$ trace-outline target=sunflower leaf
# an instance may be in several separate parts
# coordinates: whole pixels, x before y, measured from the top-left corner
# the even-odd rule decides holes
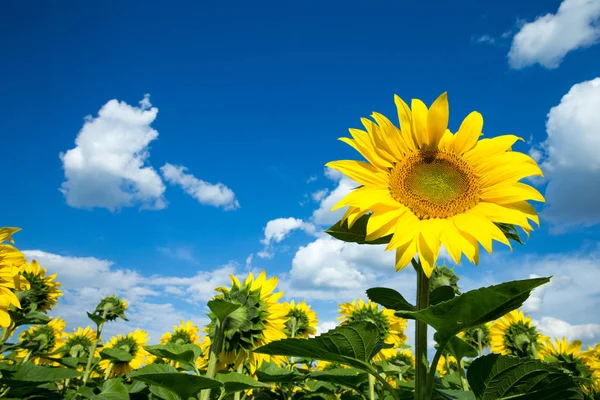
[[[450,300],[431,306],[419,311],[397,311],[396,315],[405,318],[416,319],[429,325],[436,329],[440,341],[444,342],[460,332],[470,328],[496,319],[521,306],[529,296],[532,290],[541,285],[549,282],[550,278],[535,278],[508,282],[493,286],[481,288],[464,293]]]
[[[90,399],[95,400],[129,400],[129,392],[127,388],[123,382],[121,378],[114,378],[106,381],[102,384],[101,391],[98,395],[95,395]]]
[[[200,347],[194,344],[173,344],[145,346],[145,349],[150,353],[158,357],[163,358],[190,365],[193,365],[198,358],[202,355],[202,351]]]
[[[256,376],[260,382],[271,383],[288,383],[300,381],[304,380],[306,377],[305,375],[301,374],[295,370],[291,370],[282,368],[271,362],[267,363],[262,363],[259,369],[256,370]]]
[[[414,311],[415,307],[406,300],[400,293],[393,289],[387,288],[377,287],[375,288],[371,288],[366,291],[368,298],[372,301],[381,305],[386,308],[393,310],[402,311]]]
[[[221,324],[225,321],[229,315],[239,309],[243,305],[232,303],[220,298],[218,299],[214,299],[209,301],[207,305],[219,321]]]
[[[430,294],[429,301],[430,305],[435,305],[440,303],[446,301],[453,299],[455,295],[454,289],[450,286],[440,286],[433,290]]]
[[[90,320],[91,320],[98,326],[106,322],[108,320],[99,315],[87,312],[87,315]]]
[[[466,357],[477,357],[478,353],[476,349],[472,346],[457,336],[452,336],[445,345],[445,349],[459,362]],[[434,335],[434,340],[439,343],[439,338],[437,332]]]
[[[100,353],[101,358],[120,362],[128,362],[133,358],[131,354],[127,351],[121,349],[115,348],[104,348]]]
[[[386,244],[390,242],[392,235],[387,236],[371,241],[366,240],[367,232],[367,224],[371,214],[365,214],[357,219],[351,227],[348,226],[348,221],[339,221],[325,231],[327,233],[337,239],[347,242],[351,242],[361,244],[369,244],[373,245],[380,244]]]
[[[255,350],[257,353],[295,357],[304,357],[333,362],[349,365],[362,370],[370,370],[368,363],[383,347],[383,341],[380,336],[378,329],[373,323],[363,321],[339,326],[334,329],[313,338],[305,339],[285,339],[272,342]]]
[[[151,364],[130,373],[127,378],[143,382],[149,385],[159,386],[177,394],[181,399],[186,400],[201,390],[211,388],[211,389],[223,386],[219,381],[202,376],[193,375],[179,372],[172,366],[164,364]]]
[[[316,371],[309,374],[309,378],[319,381],[328,382],[339,385],[358,390],[358,387],[368,380],[368,374],[356,369],[340,368],[323,371]]]
[[[514,241],[522,245],[525,243],[521,240],[521,239],[518,231],[515,226],[516,225],[504,223],[495,223],[500,229],[503,232],[507,239]]]
[[[242,374],[235,372],[218,373],[215,378],[224,385],[225,394],[229,394],[245,390],[256,388],[268,388],[272,386],[258,381],[247,375]]]
[[[531,398],[548,400],[577,399],[583,399],[578,385],[572,377],[551,365],[537,360],[523,359],[495,354],[491,354],[476,359],[469,368],[467,374],[468,381],[477,398],[482,400],[521,399],[527,399]]]

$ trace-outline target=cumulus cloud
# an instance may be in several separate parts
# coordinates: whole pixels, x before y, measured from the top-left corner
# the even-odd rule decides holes
[[[200,204],[209,205],[217,207],[222,207],[226,210],[233,210],[238,209],[240,205],[233,191],[225,185],[221,183],[213,184],[209,183],[197,178],[193,174],[186,173],[187,168],[183,166],[177,166],[167,163],[161,168],[161,172],[166,181],[174,185],[178,185],[189,195],[196,199]]]
[[[311,198],[315,201],[320,201],[328,194],[329,190],[326,188],[325,188],[312,193],[311,194]]]
[[[534,323],[543,334],[552,338],[560,338],[565,337],[568,341],[577,340],[586,340],[593,339],[600,336],[600,324],[588,324],[572,325],[565,321],[556,318],[548,317],[543,317],[538,321],[533,321]]]
[[[138,108],[114,99],[107,102],[99,111],[97,117],[87,116],[84,123],[75,140],[75,147],[60,155],[66,179],[60,188],[69,206],[77,208],[105,208],[112,211],[125,207],[139,205],[143,208],[161,209],[167,206],[163,197],[165,187],[160,177],[154,169],[146,164],[149,154],[149,143],[158,137],[158,132],[150,126],[157,116],[158,109],[150,106],[149,95],[145,95]]]
[[[345,211],[345,207],[332,212],[331,208],[337,204],[343,197],[350,193],[350,191],[358,186],[355,182],[343,176],[338,182],[337,187],[330,192],[327,196],[323,197],[319,204],[319,206],[313,213],[311,219],[312,222],[317,225],[331,225],[339,221],[342,217]]]
[[[518,33],[514,36],[511,48],[508,55],[509,64],[512,68],[519,69],[538,63],[547,68],[557,68],[568,52],[596,44],[600,36],[600,0],[563,0],[555,14],[549,13],[523,25]]]
[[[600,222],[600,208],[596,207],[600,200],[600,154],[597,150],[600,146],[600,94],[600,77],[592,80],[576,84],[564,95],[559,104],[550,110],[546,124],[547,138],[535,151],[537,156],[542,162],[541,166],[548,180],[548,184],[545,194],[547,202],[546,207],[541,214],[554,225],[555,231],[561,231],[574,226],[591,226]]]
[[[316,234],[316,228],[312,223],[306,222],[300,219],[290,217],[288,218],[280,218],[268,221],[264,229],[264,238],[260,241],[264,246],[263,250],[257,253],[258,258],[271,258],[274,256],[273,247],[274,244],[282,242],[293,230],[301,230],[309,234]]]

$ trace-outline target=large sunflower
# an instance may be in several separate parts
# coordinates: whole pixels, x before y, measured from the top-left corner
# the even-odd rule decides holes
[[[366,304],[361,298],[352,302],[340,304],[339,313],[342,315],[337,319],[342,320],[341,325],[361,321],[367,321],[372,323],[377,326],[379,333],[386,344],[392,345],[392,347],[383,349],[373,358],[376,360],[384,360],[396,355],[396,346],[406,342],[407,338],[404,332],[407,326],[407,320],[395,316],[394,310],[383,308],[380,309],[379,305],[369,300]]]
[[[266,279],[266,272],[262,271],[256,279],[251,272],[242,284],[235,276],[231,275],[232,287],[221,287],[214,289],[221,293],[214,298],[221,298],[229,302],[240,304],[243,312],[235,318],[241,318],[239,327],[226,331],[223,351],[219,356],[220,368],[226,368],[232,366],[236,368],[247,359],[251,374],[265,361],[273,361],[280,364],[286,361],[284,357],[266,355],[252,352],[252,350],[273,341],[286,338],[285,329],[285,323],[287,319],[288,309],[285,305],[277,302],[284,292],[273,293],[278,282],[276,277]],[[214,338],[216,319],[211,313],[212,322],[208,325],[209,335]]]
[[[538,352],[543,346],[547,337],[541,335],[533,325],[530,317],[525,317],[523,311],[518,310],[514,310],[494,321],[489,327],[489,333],[491,340],[491,352],[506,355],[521,357],[531,357],[536,358],[540,356]]]
[[[580,340],[575,340],[569,343],[564,336],[562,339],[555,339],[554,343],[548,338],[546,338],[544,347],[540,351],[540,355],[545,362],[553,364],[557,366],[580,382],[584,389],[588,390],[593,390],[592,379],[598,375],[597,365],[589,360],[589,353],[581,351],[582,343]]]
[[[0,327],[7,328],[11,325],[11,319],[8,311],[11,305],[20,309],[21,306],[20,301],[13,291],[21,289],[28,289],[29,283],[20,276],[19,271],[21,265],[25,264],[26,260],[23,254],[13,246],[3,242],[15,243],[11,236],[16,232],[20,230],[19,228],[0,228]]]
[[[513,224],[522,228],[528,233],[533,229],[528,219],[540,224],[536,212],[527,200],[544,201],[543,197],[537,190],[519,181],[525,177],[542,174],[535,161],[525,154],[510,150],[519,138],[513,134],[478,141],[482,134],[483,118],[478,112],[472,112],[465,118],[455,135],[447,129],[449,110],[446,92],[434,101],[429,110],[421,100],[412,100],[412,110],[397,95],[395,99],[401,131],[380,113],[372,113],[375,123],[367,119],[361,120],[367,131],[349,129],[353,138],[339,138],[359,152],[368,162],[349,160],[331,162],[326,165],[343,173],[361,185],[341,200],[333,209],[349,207],[344,217],[350,226],[361,215],[372,212],[367,225],[367,241],[394,234],[386,250],[396,250],[396,270],[404,268],[417,253],[426,275],[431,276],[442,243],[458,265],[462,254],[477,265],[479,256],[478,241],[491,254],[493,239],[510,246],[507,238],[495,223]]]
[[[60,365],[51,359],[60,357],[56,353],[62,346],[65,341],[65,335],[63,331],[66,326],[66,322],[60,318],[51,318],[47,324],[43,325],[36,325],[24,331],[20,335],[20,342],[21,348],[16,351],[17,358],[32,361],[36,364]]]
[[[118,335],[110,339],[104,346],[104,348],[113,348],[123,350],[131,354],[132,359],[126,362],[117,361],[113,361],[106,359],[100,361],[99,366],[109,378],[125,375],[134,370],[140,368],[143,363],[147,362],[147,358],[151,355],[144,348],[148,342],[148,333],[137,328],[136,330],[125,335]]]
[[[287,316],[286,327],[286,334],[290,337],[303,338],[307,338],[311,335],[315,335],[318,322],[316,312],[310,309],[312,308],[304,302],[296,303],[292,300],[291,302],[283,304],[289,309]]]
[[[182,320],[179,326],[173,326],[173,332],[168,332],[163,335],[160,339],[160,344],[198,344],[200,337],[198,333],[199,329],[198,327],[194,325],[192,321],[188,321],[186,322]]]
[[[26,311],[40,311],[44,312],[48,311],[54,307],[62,293],[59,288],[61,284],[55,280],[57,273],[46,276],[46,268],[40,268],[40,264],[35,259],[28,263],[21,264],[20,271],[21,275],[29,282],[30,286],[28,290],[22,294],[22,308]]]

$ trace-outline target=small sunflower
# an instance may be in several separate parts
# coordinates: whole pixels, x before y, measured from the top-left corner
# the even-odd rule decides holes
[[[467,343],[469,344],[479,351],[480,355],[482,355],[483,350],[490,347],[491,343],[490,328],[490,324],[483,324],[481,325],[467,329],[468,330],[459,333],[458,336]]]
[[[455,372],[459,370],[459,366],[456,358],[450,355],[445,355],[447,356],[442,355],[439,360],[436,369],[439,374],[440,378],[443,378],[447,374]]]
[[[94,314],[100,316],[104,316],[106,320],[113,321],[119,318],[127,321],[127,318],[125,316],[125,312],[128,308],[127,302],[114,295],[107,296],[102,298],[94,311]]]
[[[489,331],[491,338],[491,352],[510,356],[537,358],[539,357],[538,350],[543,346],[544,342],[547,338],[538,332],[533,325],[530,317],[525,317],[523,311],[518,310],[514,310],[494,321],[490,326]]]
[[[533,229],[528,220],[539,224],[538,216],[527,200],[544,201],[543,196],[534,188],[519,181],[524,178],[543,174],[534,160],[526,154],[512,151],[512,147],[520,138],[510,135],[480,140],[484,121],[480,113],[472,112],[463,121],[455,135],[448,130],[449,107],[446,93],[442,93],[429,108],[421,101],[414,98],[411,109],[398,95],[395,99],[401,129],[396,128],[384,115],[372,113],[373,120],[360,119],[367,130],[350,129],[351,138],[339,138],[360,153],[368,162],[349,160],[330,162],[327,166],[343,173],[360,185],[334,206],[333,210],[348,207],[343,219],[351,225],[361,216],[372,212],[367,225],[367,241],[394,234],[386,250],[396,250],[396,270],[403,269],[417,253],[425,274],[431,277],[442,243],[457,265],[462,254],[477,265],[479,258],[479,243],[491,254],[493,239],[510,246],[508,239],[496,224],[503,223],[519,226],[528,233]]]
[[[330,362],[321,360],[317,360],[314,365],[314,369],[318,371],[325,371],[342,368],[349,368],[347,365],[334,362]]]
[[[25,257],[20,251],[10,244],[3,242],[15,243],[11,236],[16,232],[20,230],[19,228],[0,228],[0,327],[5,328],[11,326],[11,318],[9,312],[11,305],[17,308],[21,308],[21,304],[14,291],[29,288],[29,283],[21,277],[19,270],[21,266],[26,263]]]
[[[188,321],[186,322],[182,320],[179,326],[173,326],[173,332],[168,332],[163,335],[160,339],[160,344],[197,344],[200,338],[199,333],[198,335],[199,328],[194,325],[192,321]]]
[[[123,350],[131,354],[132,359],[126,362],[113,361],[105,359],[100,361],[99,367],[107,374],[109,378],[126,375],[130,372],[141,367],[143,363],[148,362],[150,354],[144,348],[148,342],[148,334],[144,331],[138,329],[125,335],[118,335],[110,339],[104,346],[104,348],[113,348]]]
[[[555,339],[555,344],[548,338],[546,338],[544,347],[540,349],[539,353],[545,362],[553,364],[579,381],[584,388],[589,387],[594,376],[598,371],[595,367],[594,363],[589,363],[589,358],[586,353],[581,351],[582,343],[580,340],[575,340],[569,343],[564,336],[562,339]]]
[[[405,372],[402,373],[402,379],[405,381],[409,381],[414,379],[415,375],[415,358],[413,354],[411,349],[402,348],[397,350],[395,354],[387,360],[390,363],[399,367],[408,367]]]
[[[283,303],[289,310],[287,315],[286,328],[285,332],[288,337],[307,338],[311,335],[315,335],[318,323],[316,313],[315,311],[311,310],[310,306],[303,302],[296,304],[293,299],[290,303]]]
[[[243,319],[244,329],[238,328],[225,332],[225,339],[222,353],[218,356],[222,368],[232,365],[236,368],[247,359],[251,374],[264,362],[269,361],[281,364],[285,361],[284,357],[266,355],[252,352],[252,350],[273,341],[287,338],[284,332],[288,313],[288,309],[285,305],[277,302],[284,292],[273,293],[278,281],[276,277],[266,279],[266,272],[262,271],[256,279],[251,272],[242,284],[235,276],[231,275],[232,284],[230,288],[225,286],[214,289],[221,293],[214,298],[221,298],[229,302],[240,304],[246,315],[239,317]],[[209,314],[212,320],[208,327],[211,341],[214,337],[216,319],[213,315]]]
[[[65,321],[60,318],[51,318],[47,324],[43,325],[36,325],[24,331],[20,335],[20,342],[21,348],[16,351],[17,358],[31,361],[38,365],[42,364],[51,365],[60,365],[51,359],[58,357],[55,353],[61,348],[65,341],[64,332],[66,325]]]
[[[96,340],[96,332],[89,326],[84,328],[78,327],[71,333],[64,334],[64,345],[63,349],[65,354],[70,357],[83,357],[87,358],[89,355],[89,349]],[[95,356],[99,357],[99,349],[96,349],[96,353]]]
[[[25,312],[32,311],[38,311],[47,312],[55,306],[59,297],[63,295],[59,288],[61,284],[55,280],[57,274],[46,276],[47,272],[45,268],[40,268],[40,264],[33,259],[30,263],[23,264],[20,268],[21,275],[29,282],[30,286],[28,290],[22,292],[21,299],[22,307]]]
[[[593,347],[589,346],[588,350],[581,352],[587,364],[591,366],[595,372],[596,370],[598,375],[600,375],[600,344],[597,344]]]
[[[381,336],[385,343],[393,346],[390,348],[384,348],[373,358],[376,360],[384,360],[395,355],[397,345],[405,343],[407,338],[404,332],[407,326],[407,320],[395,316],[394,310],[383,308],[380,309],[378,304],[368,301],[366,304],[361,298],[352,302],[340,304],[339,314],[343,314],[337,319],[342,320],[341,324],[344,324],[361,321],[367,321],[376,325]]]
[[[200,342],[199,347],[201,348],[202,352],[201,356],[197,358],[196,363],[196,367],[200,370],[206,370],[208,365],[208,361],[210,356],[211,341],[209,336],[204,336]]]

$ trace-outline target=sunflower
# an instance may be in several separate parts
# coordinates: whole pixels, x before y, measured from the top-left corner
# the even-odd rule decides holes
[[[378,304],[368,301],[366,304],[361,298],[352,302],[340,304],[339,314],[343,314],[337,319],[342,320],[341,325],[361,321],[368,321],[377,326],[379,333],[386,344],[391,345],[393,347],[383,349],[373,358],[376,360],[384,360],[395,355],[397,345],[405,343],[407,338],[403,331],[407,326],[407,320],[395,316],[394,310],[384,308],[380,309]]]
[[[406,368],[406,370],[401,374],[401,378],[406,381],[414,380],[415,375],[415,358],[413,354],[411,349],[401,348],[403,349],[397,349],[395,354],[387,360],[390,363],[397,366]]]
[[[489,329],[491,340],[491,352],[506,355],[537,358],[539,357],[538,350],[543,346],[544,342],[547,338],[539,333],[533,325],[530,317],[525,317],[523,311],[518,310],[514,310],[493,322]]]
[[[273,293],[278,282],[276,277],[266,279],[266,272],[262,271],[256,279],[251,272],[242,284],[235,276],[231,275],[232,287],[221,287],[214,289],[221,294],[214,296],[226,301],[241,305],[237,317],[240,324],[235,327],[224,332],[225,338],[223,346],[223,350],[219,356],[220,368],[226,368],[230,366],[237,368],[247,359],[251,374],[265,361],[272,361],[280,365],[285,361],[284,357],[266,355],[252,352],[252,350],[273,341],[287,338],[284,332],[288,313],[288,309],[285,305],[277,302],[284,292]],[[211,321],[207,328],[212,341],[214,340],[216,317],[210,313]]]
[[[443,378],[447,374],[452,373],[458,371],[459,366],[456,358],[450,355],[445,356],[443,354],[439,359],[436,369],[439,374],[440,378]]]
[[[362,215],[371,212],[367,227],[367,240],[373,240],[393,234],[386,250],[396,250],[396,270],[403,269],[418,252],[424,273],[430,277],[442,243],[457,265],[463,253],[471,262],[478,263],[479,255],[478,241],[491,254],[493,239],[510,246],[508,239],[495,223],[504,223],[519,226],[529,234],[532,229],[528,219],[540,224],[536,212],[527,200],[544,201],[543,197],[537,190],[519,181],[525,177],[542,174],[535,161],[527,155],[510,150],[519,138],[513,134],[478,141],[482,134],[483,118],[478,112],[472,112],[465,118],[455,135],[447,129],[449,110],[446,92],[436,99],[429,110],[423,102],[414,98],[411,109],[397,95],[395,99],[401,131],[379,112],[371,114],[375,122],[365,119],[361,120],[367,131],[350,129],[351,138],[339,138],[360,153],[368,162],[349,160],[329,162],[327,166],[341,172],[361,185],[335,205],[332,210],[349,207],[343,218],[350,226]]]
[[[173,332],[168,332],[163,335],[160,339],[160,344],[197,344],[200,338],[198,334],[199,328],[190,321],[185,322],[182,320],[179,326],[173,326]]]
[[[131,354],[132,359],[126,362],[117,361],[105,359],[100,361],[99,366],[109,378],[126,375],[130,372],[139,368],[141,365],[149,360],[148,356],[150,355],[144,348],[148,342],[148,334],[144,331],[137,329],[133,332],[131,332],[124,336],[120,335],[111,338],[104,346],[104,348],[113,348],[123,350]]]
[[[597,375],[599,371],[594,363],[589,361],[589,357],[586,353],[581,351],[582,343],[580,340],[575,340],[569,343],[564,336],[562,339],[555,339],[555,344],[548,338],[546,338],[544,347],[540,349],[540,355],[545,362],[553,364],[557,366],[566,373],[573,376],[584,388],[589,388],[592,381],[593,377]]]
[[[11,325],[11,318],[8,312],[11,305],[17,308],[21,308],[20,302],[14,291],[29,288],[29,284],[26,280],[22,278],[19,272],[21,265],[25,264],[26,260],[23,254],[13,246],[3,242],[15,243],[11,236],[16,232],[20,230],[19,228],[0,228],[0,327],[7,328]]]
[[[458,336],[467,343],[469,344],[479,351],[479,355],[481,356],[484,349],[490,347],[491,343],[490,328],[490,324],[483,324],[481,325],[467,329],[468,330],[459,333]]]
[[[70,357],[82,357],[87,358],[89,355],[89,349],[96,340],[96,332],[89,326],[84,328],[78,327],[71,333],[64,334],[64,345],[63,350],[65,354]],[[99,357],[99,351],[97,348],[95,356]]]
[[[20,333],[20,344],[21,348],[16,351],[17,358],[32,361],[36,364],[60,365],[51,359],[59,356],[54,354],[61,348],[65,341],[65,336],[63,331],[66,326],[66,322],[60,318],[51,318],[47,324],[43,325],[36,325]]]
[[[310,306],[303,302],[296,304],[293,299],[290,303],[283,303],[289,309],[287,317],[285,333],[290,337],[303,338],[307,338],[311,335],[315,335],[318,323],[317,319],[316,312],[310,309]]]
[[[119,318],[127,321],[125,316],[125,312],[128,308],[127,302],[114,295],[110,295],[112,296],[107,296],[101,299],[94,312],[95,315],[102,316],[109,321],[113,321]]]
[[[63,295],[59,288],[61,284],[55,281],[57,274],[46,276],[46,268],[40,268],[40,264],[33,259],[30,263],[25,263],[21,265],[20,270],[21,275],[29,282],[30,286],[28,290],[23,292],[21,303],[22,307],[25,312],[30,311],[38,311],[47,312],[55,306],[59,297]]]
[[[320,371],[325,371],[342,368],[349,368],[347,365],[334,362],[330,362],[321,360],[317,360],[314,365],[315,370]]]
[[[594,347],[589,346],[588,350],[581,352],[586,362],[596,373],[600,380],[600,344],[596,344]]]
[[[196,363],[196,367],[201,370],[207,370],[208,362],[210,354],[211,341],[209,336],[204,336],[202,340],[199,344],[200,349],[201,348],[202,352],[201,356],[197,358]]]

